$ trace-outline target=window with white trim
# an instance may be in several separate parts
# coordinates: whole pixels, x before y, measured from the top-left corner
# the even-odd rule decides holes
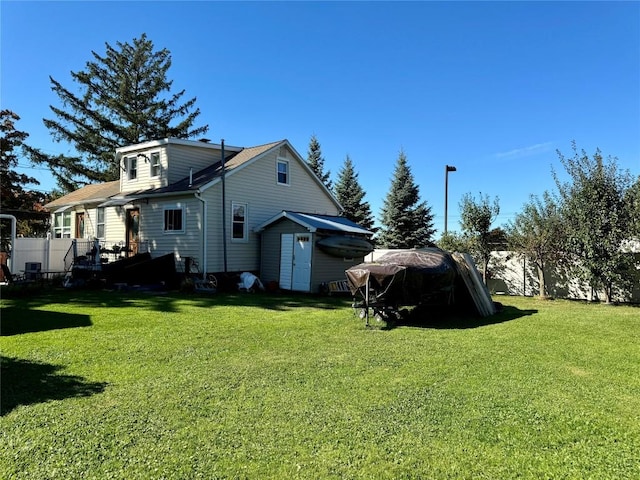
[[[61,212],[55,214],[54,219],[54,238],[71,238],[71,212]]]
[[[247,239],[248,224],[247,205],[246,203],[242,203],[232,202],[232,239],[235,241],[246,241]]]
[[[137,157],[135,156],[129,156],[131,157],[127,157],[127,164],[128,176],[128,180],[135,180],[137,177]]]
[[[283,185],[290,185],[289,166],[289,161],[282,159],[277,159],[277,183]]]
[[[184,209],[179,207],[177,208],[164,208],[164,227],[163,229],[165,233],[184,233]]]
[[[160,175],[161,171],[160,157],[160,153],[158,152],[154,152],[150,154],[150,177],[156,177]]]
[[[100,239],[105,239],[105,207],[98,207],[96,211],[96,237]]]

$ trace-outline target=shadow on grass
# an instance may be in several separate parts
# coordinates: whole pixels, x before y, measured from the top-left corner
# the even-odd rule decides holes
[[[104,391],[107,383],[88,382],[81,377],[60,374],[60,372],[64,367],[44,363],[40,363],[22,359],[0,356],[0,368],[2,380],[0,386],[0,416],[4,416],[15,408],[21,405],[29,405],[54,400],[62,400],[68,398],[89,396]]]
[[[11,305],[23,310],[30,315],[29,310],[39,308],[52,303],[61,303],[92,307],[117,308],[144,307],[161,312],[178,312],[181,304],[185,302],[205,308],[219,306],[240,306],[261,308],[276,311],[285,311],[300,307],[317,308],[331,310],[342,308],[351,304],[351,297],[331,297],[306,293],[268,293],[264,292],[252,293],[239,292],[231,293],[215,293],[211,294],[173,291],[169,292],[147,291],[115,291],[80,289],[71,290],[65,289],[53,289],[29,296],[9,299]]]
[[[391,322],[382,327],[384,329],[391,329],[402,326],[439,329],[469,329],[502,323],[538,313],[538,310],[521,310],[512,306],[499,306],[499,310],[496,314],[487,317],[483,317],[458,309],[447,307],[419,307],[405,312],[401,319],[395,322]]]
[[[277,311],[284,311],[299,308],[315,308],[329,310],[341,309],[347,306],[351,305],[352,299],[345,297],[333,297],[303,293],[260,293],[229,293],[217,294],[207,297],[200,297],[197,301],[201,306],[218,305],[254,307]]]
[[[0,323],[0,336],[8,336],[21,334],[59,329],[83,327],[91,326],[92,323],[88,315],[66,313],[41,310],[32,310],[21,308],[7,307],[2,309],[2,320]]]

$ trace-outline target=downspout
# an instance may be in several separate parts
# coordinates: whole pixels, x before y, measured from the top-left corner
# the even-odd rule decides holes
[[[201,197],[201,192],[197,191],[195,195],[197,199],[202,202],[202,209],[203,213],[202,228],[203,236],[202,243],[203,247],[202,258],[202,266],[203,264],[202,272],[203,280],[206,279],[207,263],[207,203],[205,199]]]
[[[0,219],[7,219],[11,220],[11,252],[12,254],[15,247],[17,225],[17,220],[15,216],[8,214],[0,214]],[[12,255],[8,257],[11,261],[10,270],[13,271],[13,262]]]
[[[226,224],[226,201],[225,178],[225,160],[224,139],[221,139],[221,164],[222,170],[221,174],[222,202],[222,223],[223,245],[223,257],[224,273],[227,274],[227,247]]]

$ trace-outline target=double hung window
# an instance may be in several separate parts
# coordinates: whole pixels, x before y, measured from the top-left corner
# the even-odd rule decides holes
[[[54,238],[71,238],[71,212],[62,212],[60,213],[56,213],[54,217]]]
[[[98,207],[96,211],[96,237],[100,239],[105,239],[105,207]]]
[[[277,183],[281,185],[290,185],[289,163],[287,160],[279,159],[277,161]]]
[[[159,152],[155,152],[150,154],[150,177],[156,177],[160,175],[161,171],[160,157],[160,153]]]
[[[248,219],[247,212],[247,204],[243,203],[232,202],[232,239],[235,241],[247,241],[247,223]]]
[[[137,157],[135,156],[129,156],[131,157],[127,157],[127,163],[128,179],[131,180],[135,180],[137,177]]]
[[[164,211],[164,229],[163,227],[165,233],[184,233],[184,212],[183,208],[165,208]]]

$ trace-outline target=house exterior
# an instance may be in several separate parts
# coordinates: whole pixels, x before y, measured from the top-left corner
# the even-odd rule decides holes
[[[173,254],[178,265],[188,257],[196,262],[201,272],[260,272],[261,261],[261,238],[256,228],[285,210],[332,216],[338,216],[342,208],[338,202],[287,140],[247,148],[197,141],[169,138],[118,148],[115,153],[121,167],[120,180],[97,185],[89,185],[47,204],[52,216],[52,236],[56,238],[97,239],[106,246],[118,245],[130,253],[137,253],[143,244],[153,257]]]

